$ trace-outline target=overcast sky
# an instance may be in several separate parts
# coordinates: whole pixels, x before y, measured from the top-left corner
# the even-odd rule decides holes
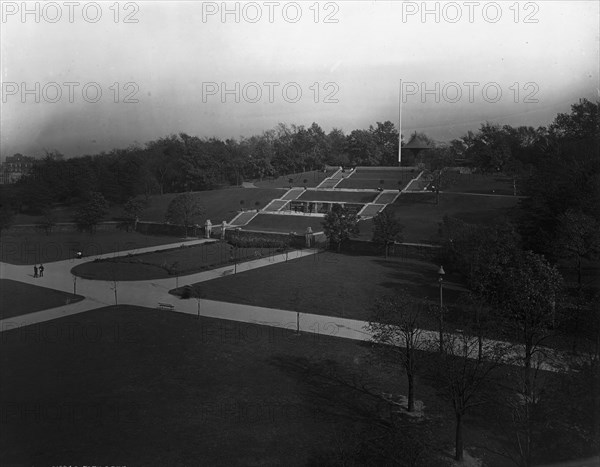
[[[398,126],[399,105],[402,100],[402,134],[419,130],[440,141],[449,141],[487,121],[515,125],[547,125],[558,112],[566,112],[578,98],[599,99],[599,1],[476,2],[369,2],[357,1],[335,2],[137,2],[26,3],[30,12],[23,16],[22,2],[2,2],[1,47],[2,95],[1,158],[17,153],[39,156],[46,150],[57,150],[69,156],[96,153],[181,132],[204,137],[238,138],[271,129],[280,122],[307,126],[316,121],[326,132],[337,126],[346,132],[390,119]],[[223,5],[232,11],[223,17]],[[423,17],[424,5],[430,12]]]

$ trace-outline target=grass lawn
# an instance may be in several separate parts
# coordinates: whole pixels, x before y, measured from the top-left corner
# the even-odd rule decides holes
[[[265,188],[257,188],[251,189],[234,187],[236,188],[193,192],[205,208],[205,218],[210,219],[213,223],[219,223],[224,220],[229,221],[236,215],[241,208],[250,209],[262,208],[270,201],[275,198],[279,198],[283,193],[281,189]],[[163,195],[154,195],[149,197],[148,206],[139,218],[144,221],[163,222],[169,203],[179,193],[170,193]],[[72,206],[58,207],[53,210],[57,222],[73,222],[73,218],[76,208]],[[34,216],[22,214],[17,214],[13,224],[34,224],[42,220],[42,216]],[[121,206],[111,206],[105,220],[111,220],[123,217],[123,210]],[[144,200],[142,196],[138,198]]]
[[[272,200],[281,197],[284,193],[281,189],[265,188],[230,188],[228,189],[194,192],[194,193],[205,209],[204,219],[210,219],[213,224],[221,223],[223,220],[230,221],[235,217],[241,208],[250,209],[262,208]],[[179,194],[171,194],[159,195],[150,197],[149,206],[142,215],[141,220],[163,222],[170,201]]]
[[[385,208],[390,212],[404,225],[403,236],[405,242],[438,242],[439,223],[442,222],[444,216],[457,217],[467,222],[480,224],[499,219],[508,214],[509,210],[516,206],[518,199],[509,197],[492,197],[463,195],[450,193],[440,193],[440,204],[436,205],[434,193],[419,194],[402,193],[393,204],[389,205]],[[360,221],[360,239],[370,240],[372,236],[372,220]]]
[[[140,254],[84,263],[72,268],[72,274],[88,279],[101,280],[112,280],[116,277],[118,281],[139,280],[147,280],[167,278],[177,274],[191,274],[204,270],[230,264],[232,255],[239,261],[244,261],[271,253],[270,249],[252,248],[239,248],[235,250],[231,244],[220,242],[214,242],[196,246],[182,247],[156,252]]]
[[[415,297],[428,297],[437,302],[439,295],[437,276],[438,265],[411,259],[393,258],[386,260],[382,257],[350,255],[327,252],[258,269],[204,282],[200,286],[208,299],[290,310],[294,311],[363,320],[368,320],[375,300],[379,297],[393,293],[402,288],[407,289]],[[447,305],[453,304],[464,289],[452,274],[447,274],[444,289],[444,300]],[[421,327],[437,330],[437,317],[424,310],[421,319]]]
[[[375,189],[382,188],[388,190],[393,190],[404,189],[410,180],[416,175],[412,174],[403,178],[389,179],[385,179],[383,184],[380,178],[373,179],[355,178],[353,176],[344,180],[337,185],[336,188],[343,189]]]
[[[261,188],[288,188],[290,185],[289,179],[293,180],[290,186],[298,186],[315,187],[321,183],[326,178],[332,175],[336,170],[325,172],[321,171],[311,171],[293,174],[283,175],[272,180],[264,179],[261,181],[254,181],[254,185]]]
[[[25,335],[20,329],[3,333],[1,358],[3,381],[0,398],[3,409],[3,435],[0,439],[0,464],[47,465],[60,463],[105,465],[156,466],[304,465],[320,451],[330,450],[351,428],[362,435],[368,432],[364,422],[364,411],[382,409],[368,397],[330,380],[332,374],[358,374],[378,388],[397,393],[404,381],[399,369],[385,371],[370,362],[368,347],[355,342],[323,336],[293,335],[290,331],[221,321],[134,307],[111,307],[42,324]],[[433,411],[442,404],[425,385],[419,395]],[[442,443],[448,441],[452,425],[441,422],[439,436]],[[354,440],[348,439],[344,444],[349,448]]]
[[[157,236],[149,236],[134,232],[113,231],[105,232],[99,232],[93,235],[86,233],[73,232],[65,233],[54,233],[48,236],[42,233],[13,233],[9,230],[2,234],[0,241],[1,260],[13,264],[26,264],[45,263],[73,258],[76,252],[80,251],[86,256],[96,255],[124,250],[141,248],[177,242],[181,242],[181,237]]]
[[[376,170],[361,170],[359,167],[349,178],[345,179],[336,186],[336,188],[371,189],[381,188],[391,190],[403,189],[409,181],[417,176],[419,171],[414,169],[400,170],[397,168],[392,168]]]
[[[242,227],[243,230],[251,230],[290,233],[288,232],[304,233],[309,225],[314,232],[319,232],[323,230],[322,224],[324,217],[316,217],[295,215],[263,214],[259,214],[251,220],[250,223]]]
[[[84,299],[84,297],[46,288],[7,279],[0,279],[0,319],[8,318],[64,305],[68,303],[74,303]]]
[[[513,179],[502,175],[465,174],[453,172],[445,172],[442,176],[442,191],[474,193],[513,195]],[[517,185],[517,193],[519,188]]]
[[[359,192],[329,191],[317,191],[307,190],[298,198],[299,200],[310,201],[331,201],[336,202],[359,203],[367,203],[372,202],[379,193]]]
[[[67,223],[74,222],[73,219],[77,208],[73,206],[59,206],[52,209],[55,222],[60,223]],[[14,225],[23,224],[35,224],[43,220],[43,216],[37,215],[31,215],[20,213],[15,216],[13,223]],[[106,220],[122,217],[123,213],[121,206],[110,206],[106,218]]]

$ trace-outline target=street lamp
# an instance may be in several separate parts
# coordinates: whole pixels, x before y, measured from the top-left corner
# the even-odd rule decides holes
[[[439,313],[439,339],[440,353],[443,353],[443,280],[445,273],[442,265],[438,270],[438,277],[440,298]]]
[[[238,257],[237,259],[238,254],[238,250],[237,246],[235,246],[233,247],[234,265],[234,274],[237,274],[237,263]]]

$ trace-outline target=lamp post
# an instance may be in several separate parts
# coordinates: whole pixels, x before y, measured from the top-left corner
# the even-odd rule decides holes
[[[233,249],[234,261],[234,274],[237,274],[237,263],[238,249],[235,245]]]
[[[443,279],[445,272],[442,265],[438,270],[439,294],[440,294],[439,317],[439,343],[440,353],[443,353]]]

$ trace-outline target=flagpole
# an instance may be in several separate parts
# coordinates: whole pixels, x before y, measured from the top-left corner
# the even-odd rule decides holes
[[[402,133],[402,129],[401,131],[402,125],[402,81],[400,78],[399,83],[399,109],[398,122],[399,138],[398,161],[398,165],[401,166],[401,151]]]

